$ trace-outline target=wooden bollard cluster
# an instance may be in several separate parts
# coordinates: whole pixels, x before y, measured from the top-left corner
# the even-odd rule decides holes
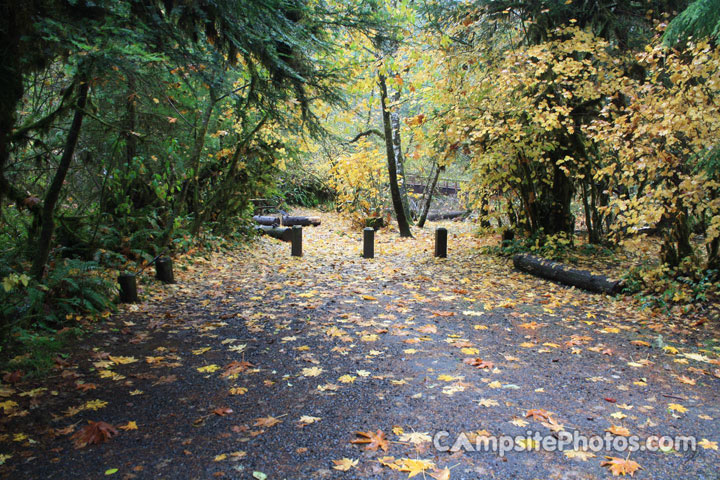
[[[133,273],[124,273],[118,276],[119,290],[119,298],[121,303],[138,303],[137,282],[137,274]],[[156,278],[164,283],[169,284],[175,283],[172,263],[172,259],[168,257],[161,257],[156,259],[155,263],[156,273]],[[448,233],[446,228],[438,227],[435,231],[435,245],[434,256],[440,258],[447,258]],[[375,251],[374,247],[375,235],[375,230],[369,227],[363,229],[363,258],[369,259],[373,259]],[[291,256],[298,257],[302,257],[303,253],[302,242],[303,237],[302,232],[302,226],[294,225],[291,230]]]
[[[121,303],[137,303],[139,300],[137,290],[137,273],[123,273],[118,276],[119,292],[119,299]],[[168,257],[160,257],[155,260],[156,278],[164,283],[169,284],[175,284],[172,263],[172,259]]]
[[[446,228],[438,227],[435,232],[435,247],[434,256],[440,258],[447,258],[448,232]],[[370,259],[374,258],[374,239],[375,229],[368,227],[363,229],[363,258]]]

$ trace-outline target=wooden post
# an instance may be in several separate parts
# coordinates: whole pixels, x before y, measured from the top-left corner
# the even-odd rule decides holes
[[[119,292],[119,298],[121,303],[137,303],[138,301],[136,278],[135,274],[129,274],[125,273],[118,276],[118,282],[120,287]]]
[[[435,257],[443,258],[447,258],[447,229],[442,227],[437,227],[435,233]]]
[[[302,257],[302,226],[296,226],[298,225],[292,227],[291,255],[293,256]]]
[[[175,283],[174,278],[173,271],[172,262],[171,258],[167,257],[162,257],[157,260],[155,264],[156,268],[156,278],[164,283],[168,283],[170,284]]]
[[[368,227],[363,229],[363,258],[370,259],[374,258],[374,234],[375,232],[373,228]]]

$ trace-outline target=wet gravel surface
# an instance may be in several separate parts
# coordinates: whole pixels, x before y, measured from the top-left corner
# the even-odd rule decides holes
[[[681,319],[641,311],[626,301],[581,292],[523,275],[503,261],[480,255],[470,227],[447,222],[452,234],[450,258],[433,260],[431,230],[420,233],[417,239],[399,241],[393,232],[379,232],[376,260],[359,259],[358,237],[349,229],[306,229],[305,257],[289,258],[289,245],[264,238],[247,251],[178,262],[178,285],[162,286],[147,280],[142,304],[126,307],[74,347],[68,363],[46,380],[16,384],[0,400],[16,403],[5,405],[0,434],[3,478],[157,478],[382,479],[407,478],[411,472],[394,470],[388,457],[427,460],[435,465],[424,477],[462,479],[607,478],[613,476],[601,462],[608,456],[633,460],[641,466],[633,478],[718,478],[719,451],[711,443],[720,441],[720,369],[717,326],[710,321],[692,329]],[[677,450],[624,452],[601,449],[585,459],[559,451],[538,450],[505,452],[443,451],[427,440],[439,434],[437,446],[450,446],[462,431],[472,440],[479,434],[523,436],[532,431],[554,439],[566,434],[599,435],[616,425],[643,439],[653,435],[690,435],[708,442],[687,453]],[[72,436],[89,421],[104,421],[118,428],[134,421],[138,428],[121,430],[106,442],[74,449]],[[388,451],[365,450],[355,433],[379,430],[388,437]],[[332,468],[344,457],[358,462],[346,472]],[[464,362],[468,359],[484,360],[483,368]],[[428,434],[415,438],[401,435],[414,432]],[[96,388],[77,389],[83,382]]]

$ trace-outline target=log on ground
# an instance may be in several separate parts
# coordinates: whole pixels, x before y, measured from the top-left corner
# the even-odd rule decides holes
[[[278,226],[280,223],[280,218],[273,216],[265,216],[257,215],[252,218],[257,224],[267,226]]]
[[[321,222],[320,218],[316,217],[294,216],[283,216],[281,220],[281,225],[288,226],[320,226]]]
[[[432,213],[427,215],[427,220],[430,221],[446,220],[450,220],[458,218],[465,216],[469,212],[465,211],[452,211],[445,213]]]
[[[277,226],[281,225],[286,226],[293,226],[297,225],[302,226],[318,226],[321,224],[321,220],[317,217],[293,216],[284,216],[280,217],[276,216],[263,216],[257,215],[252,218],[258,224],[268,226]]]
[[[265,225],[258,225],[255,229],[259,232],[280,240],[286,242],[290,242],[292,238],[292,229],[284,227],[276,227]]]
[[[595,274],[585,270],[576,269],[563,264],[526,254],[521,254],[513,256],[513,265],[519,270],[537,276],[593,292],[613,295],[619,293],[623,287],[622,281],[611,279],[603,275]]]

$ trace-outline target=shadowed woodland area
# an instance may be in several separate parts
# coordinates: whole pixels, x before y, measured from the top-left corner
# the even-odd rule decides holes
[[[720,4],[717,0],[367,1],[242,0],[186,1],[33,0],[0,3],[0,119],[0,474],[6,478],[353,478],[682,478],[715,478],[719,451],[720,323]],[[602,447],[544,445],[569,434],[609,438]],[[513,436],[513,449],[505,452],[468,450],[467,446]],[[692,447],[657,440],[691,436]],[[638,438],[643,448],[622,448]]]

